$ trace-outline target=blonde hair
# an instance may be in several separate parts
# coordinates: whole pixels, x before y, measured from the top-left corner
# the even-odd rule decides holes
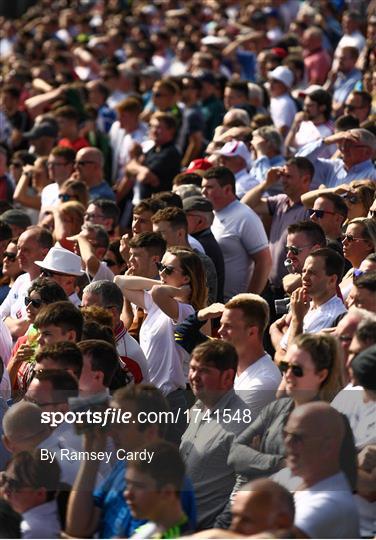
[[[78,201],[69,201],[60,204],[57,208],[60,216],[64,215],[70,217],[77,224],[78,232],[79,232],[84,222],[84,218],[85,210],[84,206]]]
[[[170,253],[178,258],[183,274],[189,277],[190,280],[189,284],[191,288],[191,295],[189,301],[196,311],[206,306],[207,302],[207,290],[205,269],[204,268],[200,258],[195,252],[187,248],[176,246],[172,246],[167,249],[167,252]]]
[[[256,325],[258,328],[261,335],[265,332],[269,322],[270,312],[268,303],[259,295],[251,293],[241,293],[230,299],[225,305],[225,309],[240,309],[242,312],[247,325]]]
[[[344,369],[339,347],[336,339],[330,335],[322,333],[314,334],[307,333],[301,334],[294,339],[293,344],[309,354],[317,372],[327,368],[328,373],[327,377],[322,383],[318,393],[321,400],[330,403],[340,390],[344,388],[345,382]]]

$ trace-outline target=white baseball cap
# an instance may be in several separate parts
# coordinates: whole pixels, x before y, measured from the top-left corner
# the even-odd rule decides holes
[[[234,157],[238,156],[243,158],[247,165],[249,164],[251,159],[251,155],[247,147],[243,141],[233,140],[228,142],[221,148],[215,152],[218,155],[229,157]]]
[[[81,257],[62,247],[54,246],[48,252],[43,261],[35,261],[36,265],[44,269],[63,274],[76,276],[80,276],[85,273],[81,268],[81,264],[82,262]]]
[[[287,67],[283,66],[278,66],[272,71],[268,72],[268,79],[273,79],[283,83],[286,87],[290,89],[292,86],[294,79],[294,75],[292,71]]]

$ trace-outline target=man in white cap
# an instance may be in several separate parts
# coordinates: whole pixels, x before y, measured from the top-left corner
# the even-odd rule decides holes
[[[228,142],[220,149],[215,153],[219,155],[219,163],[232,171],[235,177],[236,183],[236,194],[238,198],[242,198],[250,189],[258,185],[258,181],[249,174],[249,171],[251,159],[251,155],[247,147],[244,142],[237,140],[233,140]]]
[[[69,299],[75,306],[81,306],[81,300],[78,295],[75,288],[76,284],[76,278],[86,273],[81,268],[82,261],[81,257],[62,247],[54,246],[50,250],[46,256],[42,261],[35,261],[35,264],[42,269],[42,275],[46,277],[50,277],[63,288]]]
[[[294,119],[297,109],[296,105],[290,94],[290,90],[293,86],[294,78],[293,72],[288,68],[284,66],[278,66],[273,71],[268,72],[269,86],[268,90],[271,98],[270,103],[270,112],[274,125],[279,131],[283,138],[285,138]]]

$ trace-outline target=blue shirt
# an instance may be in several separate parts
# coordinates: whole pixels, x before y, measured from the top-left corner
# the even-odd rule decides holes
[[[253,163],[250,171],[250,175],[256,179],[260,183],[266,179],[266,176],[270,168],[275,167],[283,166],[285,163],[285,159],[282,155],[278,155],[271,158],[269,158],[266,156],[262,156],[256,159]],[[278,181],[277,183],[269,188],[267,194],[271,196],[272,195],[283,193],[283,189],[281,181]]]
[[[93,201],[100,198],[115,200],[115,194],[109,184],[104,179],[101,183],[89,189],[89,201]]]
[[[114,537],[129,538],[136,528],[147,522],[133,518],[128,506],[123,496],[125,488],[125,479],[126,461],[119,461],[115,466],[107,479],[95,490],[93,494],[95,505],[102,509],[100,522],[98,531],[100,538],[110,538]],[[181,500],[183,509],[187,516],[191,525],[195,526],[197,520],[195,498],[192,485],[189,479],[185,478],[181,494]]]
[[[349,169],[346,169],[344,162],[341,158],[334,159],[316,158],[317,154],[323,144],[323,139],[307,144],[296,153],[296,156],[302,156],[308,158],[314,166],[315,172],[313,179],[313,186],[317,187],[321,184],[325,184],[327,187],[332,188],[342,184],[361,179],[368,179],[376,181],[376,168],[370,159],[354,165]]]
[[[341,73],[338,75],[333,88],[333,101],[341,104],[345,103],[348,96],[352,91],[357,83],[362,77],[361,71],[354,68],[351,72],[346,75]]]

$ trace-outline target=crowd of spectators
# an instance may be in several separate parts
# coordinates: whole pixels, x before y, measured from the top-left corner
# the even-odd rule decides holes
[[[38,0],[19,19],[0,18],[0,435],[0,538],[224,538],[376,538],[376,0],[121,0]],[[69,413],[131,413],[132,422],[113,421],[105,426],[68,422]],[[64,419],[59,425],[42,421],[52,413]]]

